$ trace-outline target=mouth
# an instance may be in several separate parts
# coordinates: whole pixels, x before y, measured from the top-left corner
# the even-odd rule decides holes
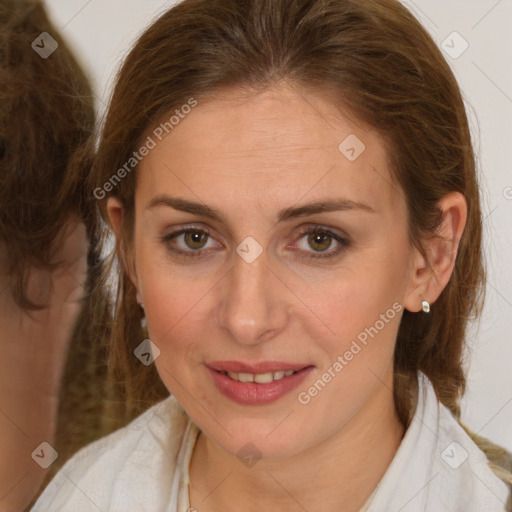
[[[299,385],[314,368],[314,366],[305,364],[295,364],[275,362],[265,362],[252,365],[231,361],[210,363],[206,365],[218,389],[223,395],[240,404],[249,405],[261,405],[273,402],[281,398]]]
[[[267,384],[290,376],[298,372],[300,370],[280,370],[272,372],[262,373],[255,373],[257,374],[242,372],[230,372],[223,370],[220,373],[235,381],[244,383],[248,383]]]

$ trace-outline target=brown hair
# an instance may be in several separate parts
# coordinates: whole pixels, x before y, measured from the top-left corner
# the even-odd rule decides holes
[[[60,264],[54,257],[59,247],[64,229],[72,217],[84,222],[89,242],[87,275],[83,302],[70,343],[60,391],[56,435],[53,444],[60,456],[45,475],[47,482],[59,468],[78,448],[104,435],[123,423],[122,413],[115,404],[121,401],[107,368],[107,349],[112,321],[106,289],[96,285],[102,272],[99,239],[102,234],[94,198],[85,187],[90,172],[95,151],[94,144],[95,116],[92,91],[87,77],[66,44],[48,18],[43,5],[39,0],[0,1],[0,243],[7,259],[0,263],[9,274],[8,292],[25,313],[46,307],[27,294],[27,278],[32,268],[52,270]],[[58,42],[58,48],[45,60],[30,45],[45,30]]]
[[[94,128],[93,97],[86,77],[66,45],[60,42],[58,50],[45,59],[38,55],[30,46],[44,28],[55,34],[40,1],[0,2],[0,106],[0,239],[7,247],[8,267],[14,299],[23,309],[38,309],[45,305],[35,303],[26,293],[27,272],[30,267],[52,269],[52,258],[56,249],[55,243],[72,215],[85,219],[91,215],[90,199],[81,185],[88,171],[86,157],[90,168],[92,151],[85,146]]]
[[[482,225],[475,162],[464,104],[453,73],[430,36],[408,10],[395,0],[185,0],[160,17],[140,38],[120,70],[99,145],[92,186],[100,187],[128,160],[148,129],[192,97],[198,100],[226,88],[238,87],[258,91],[283,81],[296,86],[332,92],[342,106],[379,131],[386,140],[394,179],[406,193],[411,242],[419,247],[423,236],[434,236],[440,220],[439,200],[452,190],[464,194],[468,207],[467,225],[459,245],[453,276],[428,315],[405,312],[399,329],[395,354],[394,396],[397,413],[405,426],[409,423],[414,407],[417,371],[423,371],[432,382],[440,401],[460,419],[459,400],[466,388],[462,361],[467,321],[480,314],[483,297],[484,272],[481,253]],[[144,400],[148,391],[155,395],[166,396],[154,368],[144,369],[131,353],[144,336],[139,324],[140,314],[135,298],[135,290],[123,267],[120,268],[112,360],[126,384],[129,397]],[[134,171],[121,180],[110,194],[121,199],[127,212],[122,245],[130,248],[136,179]],[[106,199],[98,204],[107,223]],[[498,457],[489,449],[485,450],[491,459]]]

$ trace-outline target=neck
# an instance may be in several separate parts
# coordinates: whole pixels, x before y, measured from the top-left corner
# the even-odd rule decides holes
[[[254,510],[302,512],[308,510],[358,512],[378,484],[392,460],[404,435],[404,429],[395,412],[392,389],[392,376],[389,382],[381,383],[366,403],[342,430],[320,444],[286,458],[276,459],[262,459],[250,468],[244,466],[237,457],[225,451],[201,433],[198,439],[190,464],[190,488],[191,506],[202,512],[214,511]]]

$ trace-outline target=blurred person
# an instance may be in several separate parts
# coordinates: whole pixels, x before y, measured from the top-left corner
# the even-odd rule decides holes
[[[92,91],[85,74],[49,20],[42,3],[35,0],[0,0],[0,349],[0,511],[23,510],[35,496],[44,478],[48,478],[77,449],[121,424],[103,415],[108,376],[101,333],[108,329],[110,315],[106,293],[91,292],[99,270],[98,239],[98,217],[90,197],[83,188],[92,164],[94,124],[95,120]],[[43,47],[42,32],[50,34],[58,43],[58,48],[45,59],[34,50],[33,43]],[[98,326],[91,320],[93,306],[101,309]],[[59,457],[51,464],[55,452]]]

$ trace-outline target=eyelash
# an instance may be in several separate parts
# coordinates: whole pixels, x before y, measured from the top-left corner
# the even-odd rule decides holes
[[[338,255],[350,246],[350,241],[346,238],[341,237],[329,229],[321,226],[314,226],[316,227],[306,228],[300,231],[297,242],[301,240],[306,236],[313,234],[321,234],[326,235],[339,244],[335,250],[321,252],[305,251],[311,254],[307,256],[298,256],[299,258],[308,259],[331,258]],[[187,258],[197,258],[204,257],[211,249],[204,250],[200,249],[195,250],[191,249],[186,251],[170,246],[170,241],[176,239],[178,236],[192,232],[198,232],[212,239],[209,230],[205,228],[199,228],[191,226],[176,231],[168,234],[161,237],[161,241],[169,250],[178,255]]]

